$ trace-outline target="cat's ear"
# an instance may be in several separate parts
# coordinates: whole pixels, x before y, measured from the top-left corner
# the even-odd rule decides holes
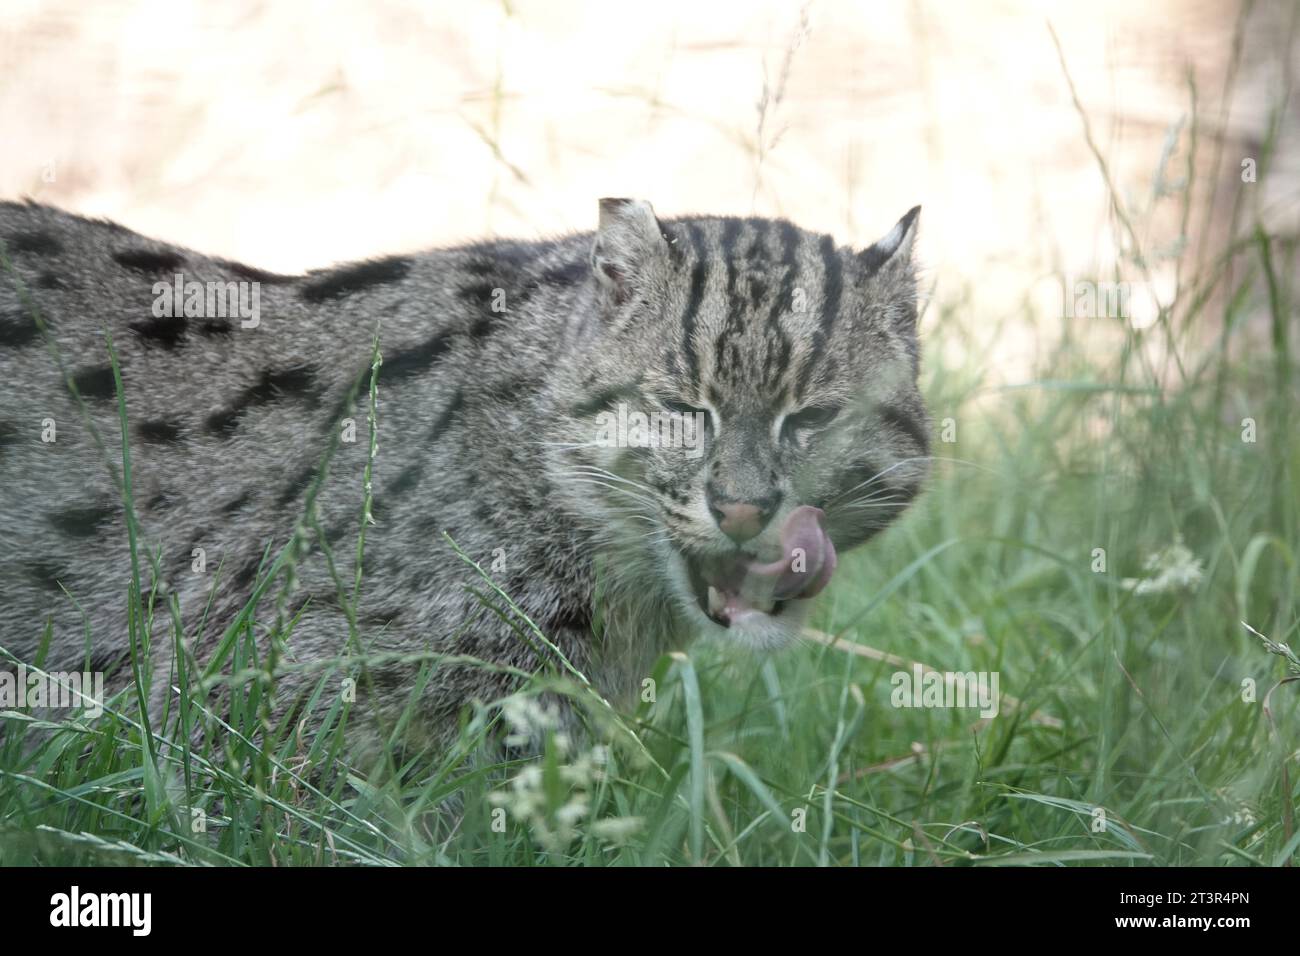
[[[591,256],[592,269],[599,283],[620,303],[626,299],[630,286],[668,255],[668,246],[661,227],[650,204],[644,201],[625,198],[602,198],[599,202],[599,221]]]
[[[921,207],[918,205],[909,210],[887,234],[871,246],[856,255],[862,265],[865,275],[870,276],[886,268],[904,273],[912,271],[912,255]]]

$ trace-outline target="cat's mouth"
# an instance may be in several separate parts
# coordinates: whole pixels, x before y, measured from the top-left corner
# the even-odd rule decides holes
[[[714,557],[684,557],[690,582],[697,604],[705,615],[723,627],[729,627],[755,615],[778,617],[790,601],[812,598],[826,586],[834,572],[837,560],[834,547],[824,527],[824,512],[811,506],[799,506],[788,515],[781,529],[781,557],[765,563],[754,556],[740,552]]]

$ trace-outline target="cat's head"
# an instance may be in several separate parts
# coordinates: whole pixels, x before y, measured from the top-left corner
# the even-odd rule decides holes
[[[893,520],[916,494],[927,471],[929,422],[917,387],[916,280],[911,256],[920,207],[910,210],[882,240],[859,252],[779,220],[733,218],[658,220],[647,202],[606,198],[591,253],[593,316],[586,317],[591,344],[575,386],[566,475],[628,576],[657,574],[690,621],[756,647],[782,647],[799,632],[808,601],[832,579],[838,554],[861,543]]]

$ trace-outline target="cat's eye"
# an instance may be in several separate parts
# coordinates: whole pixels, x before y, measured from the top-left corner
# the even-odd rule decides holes
[[[797,431],[821,429],[828,425],[839,413],[839,408],[834,406],[810,406],[786,417],[782,425],[782,432],[788,436]]]

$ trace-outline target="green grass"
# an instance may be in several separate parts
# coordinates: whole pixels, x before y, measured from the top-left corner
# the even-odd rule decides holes
[[[538,758],[503,760],[482,742],[503,719],[490,707],[466,715],[459,743],[446,754],[413,753],[350,767],[343,742],[348,723],[369,719],[336,692],[343,675],[365,682],[367,654],[354,626],[347,656],[318,664],[318,691],[304,706],[314,735],[271,719],[270,697],[292,629],[283,598],[297,548],[267,554],[257,593],[209,663],[185,655],[179,607],[141,592],[141,567],[153,559],[132,544],[132,673],[148,681],[151,634],[167,633],[178,648],[180,703],[151,726],[143,683],[116,697],[98,722],[76,715],[48,725],[23,712],[0,713],[0,864],[421,864],[1280,865],[1295,860],[1300,697],[1294,660],[1247,630],[1243,621],[1279,645],[1297,640],[1300,519],[1300,442],[1296,425],[1295,290],[1280,264],[1296,261],[1296,240],[1255,233],[1189,278],[1155,326],[1138,334],[1117,319],[1075,319],[1041,335],[1036,377],[1015,387],[990,387],[978,360],[950,368],[932,347],[923,375],[936,424],[952,419],[956,441],[935,441],[936,472],[926,495],[903,520],[845,561],[813,624],[825,637],[765,660],[702,644],[659,661],[647,699],[632,713],[617,713],[594,696],[571,667],[532,677],[525,695],[569,694],[591,727],[583,744],[550,733]],[[999,716],[983,722],[973,710],[892,707],[890,679],[902,658],[947,671],[997,671],[1004,696]],[[1201,567],[1199,583],[1149,594],[1130,585],[1156,573],[1143,562],[1180,539]],[[926,318],[928,341],[966,340],[972,324],[957,302]],[[355,604],[364,540],[351,555],[331,554],[341,601]],[[547,641],[483,575],[478,591],[529,640]],[[129,447],[115,435],[122,474],[131,515]],[[412,658],[422,680],[437,680],[438,659]],[[535,723],[545,716],[515,701],[507,716]],[[319,532],[310,509],[298,527],[304,541]],[[1243,441],[1243,418],[1255,420],[1256,441]],[[254,622],[270,627],[270,639],[253,640]]]

